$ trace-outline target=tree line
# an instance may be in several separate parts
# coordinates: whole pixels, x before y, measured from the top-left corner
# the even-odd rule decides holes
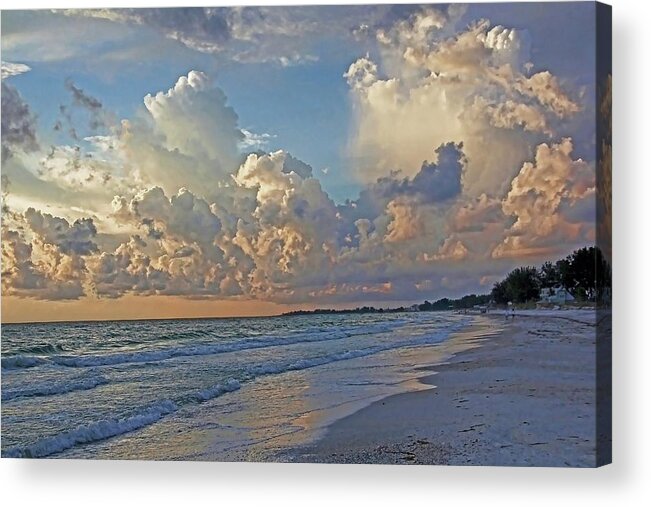
[[[576,250],[566,257],[553,262],[547,261],[539,268],[528,266],[515,268],[502,280],[494,284],[490,294],[470,294],[457,299],[443,298],[433,302],[426,301],[414,307],[378,308],[367,306],[340,310],[328,309],[300,310],[288,312],[282,315],[340,314],[345,313],[388,313],[412,311],[416,308],[421,311],[463,310],[490,304],[506,304],[510,302],[520,304],[540,300],[541,289],[548,288],[564,287],[579,301],[608,302],[611,285],[611,268],[598,247],[591,246]]]
[[[576,250],[566,257],[555,262],[546,262],[539,268],[529,266],[516,268],[507,275],[502,281],[495,283],[491,293],[492,300],[498,304],[504,304],[508,302],[521,303],[539,300],[541,289],[546,288],[565,287],[578,301],[589,301],[602,302],[608,299],[611,286],[611,268],[598,247],[591,246]]]

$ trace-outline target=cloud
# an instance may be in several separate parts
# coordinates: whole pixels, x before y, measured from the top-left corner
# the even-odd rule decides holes
[[[115,211],[122,219],[127,218],[150,228],[155,225],[158,230],[163,232],[160,237],[173,237],[203,246],[203,255],[210,257],[216,236],[220,233],[222,226],[220,219],[215,215],[206,201],[197,197],[185,188],[180,189],[177,194],[168,199],[160,187],[154,187],[135,196],[128,205],[129,209],[125,210],[126,201],[118,199]]]
[[[242,63],[269,63],[284,67],[313,63],[318,61],[318,55],[313,54],[308,47],[312,44],[310,35],[351,37],[352,28],[364,21],[374,24],[390,12],[386,7],[351,6],[334,8],[330,6],[300,6],[286,7],[238,6],[232,7],[137,9],[90,9],[57,11],[72,17],[89,17],[137,27],[144,26],[195,51],[229,59]]]
[[[375,36],[382,46],[419,47],[426,46],[442,34],[447,33],[446,29],[454,26],[467,9],[465,5],[457,5],[451,4],[445,10],[441,7],[425,6],[418,8],[405,18],[399,19],[387,27],[379,26],[376,31]],[[367,24],[363,30],[367,34],[372,34],[372,29]]]
[[[505,129],[513,129],[520,127],[526,131],[539,132],[552,136],[553,132],[549,126],[546,115],[539,109],[533,106],[527,104],[515,102],[509,99],[502,103],[498,104],[491,103],[482,97],[476,96],[472,107],[479,118],[483,116],[494,127]]]
[[[445,9],[405,7],[367,19],[357,35],[378,45],[375,51],[354,61],[343,75],[350,89],[354,118],[349,170],[358,173],[362,188],[357,198],[336,204],[323,188],[312,166],[282,150],[266,151],[273,136],[240,128],[237,114],[207,74],[194,70],[178,78],[171,88],[145,96],[139,113],[119,123],[108,117],[102,103],[71,81],[65,83],[73,101],[62,112],[70,117],[73,109],[89,113],[92,131],[75,146],[60,145],[27,158],[19,169],[12,160],[12,185],[18,169],[52,190],[76,196],[75,207],[45,213],[32,203],[8,214],[3,226],[3,294],[42,298],[119,297],[126,295],[173,295],[187,298],[248,299],[286,303],[393,301],[452,294],[487,286],[525,256],[543,257],[589,241],[594,234],[594,165],[576,157],[571,139],[559,137],[583,107],[558,77],[546,71],[530,75],[531,44],[526,32],[481,21],[456,31],[462,11],[453,6]],[[325,11],[244,8],[155,11],[116,10],[87,13],[129,25],[144,25],[197,50],[233,56],[250,54],[256,60],[294,54],[292,44],[320,27],[315,11],[323,18]],[[345,19],[355,21],[368,7],[361,7]],[[29,152],[29,146],[12,146],[12,150]],[[335,28],[347,32],[360,23]],[[258,48],[260,41],[271,41],[268,48]],[[23,117],[33,120],[25,103]],[[106,123],[92,122],[95,113]],[[3,152],[5,110],[3,101]]]
[[[98,256],[92,258],[87,262],[89,274],[89,284],[93,293],[99,297],[108,298],[118,298],[128,293],[147,294],[155,294],[159,291],[163,291],[168,287],[169,277],[165,272],[152,266],[150,257],[141,251],[144,244],[139,236],[134,236],[127,242],[120,245],[113,253],[103,252]]]
[[[70,78],[65,81],[65,87],[71,94],[73,100],[72,105],[85,110],[89,116],[89,127],[91,131],[95,131],[101,127],[110,125],[108,116],[103,107],[101,101],[85,92],[80,87],[76,86]],[[65,116],[66,112],[66,106],[61,106],[61,111]],[[68,113],[66,117],[71,124],[71,118]]]
[[[379,178],[374,188],[384,197],[389,197],[397,195],[413,196],[423,203],[432,203],[442,201],[456,197],[461,193],[462,172],[467,162],[463,154],[461,144],[448,143],[440,146],[435,150],[437,157],[437,162],[424,162],[419,172],[411,179],[407,178],[400,180],[390,177]]]
[[[92,111],[98,110],[102,108],[102,103],[97,99],[85,93],[82,89],[77,87],[72,81],[73,80],[67,79],[65,84],[66,89],[71,92],[75,103]]]
[[[120,160],[115,157],[105,154],[110,153],[110,149],[101,146],[102,141],[93,138],[89,142],[100,148],[96,150],[90,150],[84,151],[78,146],[60,145],[51,147],[49,153],[40,159],[37,174],[43,181],[51,182],[59,187],[78,192],[91,193],[97,195],[104,195],[123,191],[136,183],[135,178],[121,174]]]
[[[34,245],[25,241],[17,231],[3,231],[2,252],[2,284],[3,294],[26,297],[35,297],[41,299],[59,300],[64,299],[76,299],[83,294],[83,287],[73,274],[79,268],[70,256],[57,256],[56,251],[49,255],[45,254],[40,261],[34,262]]]
[[[254,151],[259,150],[265,148],[269,144],[270,140],[277,136],[267,133],[258,134],[245,129],[241,129],[241,133],[243,134],[243,139],[239,142],[238,147],[243,151]]]
[[[1,79],[3,80],[7,78],[25,73],[31,70],[29,66],[19,63],[14,63],[2,61],[1,64]]]
[[[157,9],[87,9],[81,10],[73,9],[61,11],[66,15],[73,16],[90,17],[124,23],[148,26],[160,32],[170,39],[174,39],[191,48],[202,52],[211,53],[218,52],[223,49],[224,45],[231,37],[231,32],[225,14],[225,10],[217,8],[191,8]]]
[[[252,214],[252,221],[239,220],[233,243],[239,246],[243,252],[251,257],[256,267],[251,276],[255,291],[272,292],[274,280],[279,284],[289,282],[293,279],[309,278],[323,275],[318,266],[326,266],[333,261],[337,251],[336,238],[336,207],[315,178],[302,176],[295,171],[285,172],[287,154],[281,151],[262,156],[250,155],[233,178],[239,186],[254,191],[255,209]],[[263,280],[270,280],[272,285],[262,284]]]
[[[3,293],[16,296],[55,300],[68,299],[77,299],[85,294],[84,281],[86,270],[84,256],[98,251],[93,239],[96,235],[96,230],[91,219],[76,220],[72,225],[66,220],[30,208],[22,215],[13,213],[9,216],[5,214],[3,221],[2,262],[3,267],[2,278]]]
[[[29,107],[15,88],[7,83],[3,80],[1,87],[2,98],[1,103],[2,114],[1,119],[2,153],[2,162],[4,162],[17,152],[30,152],[38,149],[38,145],[36,133],[36,120]]]
[[[237,143],[245,137],[237,126],[238,117],[232,108],[226,105],[226,97],[220,89],[213,86],[207,75],[201,72],[192,71],[186,76],[180,77],[176,84],[166,92],[159,92],[155,95],[147,95],[143,101],[153,121],[154,132],[164,138],[164,146],[171,151],[177,151],[184,155],[207,158],[216,162],[224,172],[234,169],[238,154]]]
[[[559,117],[564,118],[576,113],[580,110],[579,105],[570,98],[562,89],[557,77],[553,75],[548,71],[544,71],[535,74],[530,77],[518,76],[515,85],[515,89],[524,95],[534,98],[543,106],[547,107],[552,112]]]
[[[572,139],[566,138],[557,144],[542,144],[537,147],[535,162],[526,162],[511,183],[511,187],[502,203],[502,209],[505,215],[515,217],[515,221],[506,234],[506,238],[493,252],[493,257],[539,255],[552,255],[560,248],[565,248],[568,243],[580,244],[593,240],[594,228],[595,169],[581,159],[574,160],[570,157],[573,149]],[[581,214],[584,220],[572,220],[569,211],[584,202],[589,208]]]
[[[226,95],[202,72],[192,71],[186,76],[181,76],[171,89],[144,97],[145,110],[144,114],[129,120],[123,120],[112,141],[113,153],[120,157],[124,172],[136,177],[145,186],[160,186],[168,194],[174,194],[183,187],[205,197],[214,197],[221,186],[230,184],[230,175],[236,170],[241,160],[240,144],[246,137],[239,128],[237,114],[226,102]]]
[[[32,208],[28,208],[24,215],[25,220],[31,231],[39,236],[46,243],[54,245],[64,254],[71,254],[86,255],[99,250],[93,240],[97,233],[97,230],[91,218],[78,219],[71,225],[66,219],[43,213]]]
[[[530,157],[532,140],[543,141],[556,132],[560,122],[578,113],[581,106],[566,93],[557,77],[546,71],[527,76],[524,63],[530,60],[530,38],[525,31],[492,25],[487,21],[480,21],[457,33],[449,34],[445,13],[431,13],[427,9],[376,33],[382,48],[378,62],[366,56],[352,63],[344,75],[350,87],[354,113],[354,126],[350,157],[358,163],[358,178],[367,183],[398,169],[411,177],[433,147],[451,142],[462,143],[468,161],[462,183],[464,192],[475,197],[485,193],[495,196],[505,191],[508,183],[525,160]]]
[[[308,164],[294,157],[290,154],[286,152],[285,157],[283,164],[282,172],[289,174],[293,172],[300,176],[300,177],[304,179],[309,178],[313,176],[313,168]]]

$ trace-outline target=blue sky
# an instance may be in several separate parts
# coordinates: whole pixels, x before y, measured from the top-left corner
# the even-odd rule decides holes
[[[194,300],[201,298],[291,304],[352,304],[358,301],[403,301],[485,291],[512,266],[546,260],[593,241],[596,89],[606,89],[606,75],[595,81],[595,8],[592,2],[413,5],[56,11],[4,11],[2,17],[3,108],[13,108],[3,118],[3,181],[17,236],[8,263],[16,262],[16,279],[3,286],[4,293],[26,301],[65,300],[75,301],[159,295]],[[71,267],[63,282],[60,265],[52,274],[46,270],[53,247]],[[205,226],[216,234],[208,244],[198,234]],[[30,259],[17,259],[23,243],[32,247]],[[181,216],[180,202],[193,203],[191,215]],[[47,226],[68,231],[64,244]],[[128,251],[130,258],[124,273],[117,267]],[[74,250],[69,241],[85,238]]]
[[[156,31],[127,26],[103,20],[87,20],[85,24],[102,27],[90,50],[81,50],[87,42],[87,30],[69,38],[66,31],[78,29],[79,21],[48,12],[4,11],[2,21],[3,33],[32,29],[36,25],[62,31],[56,37],[63,40],[62,46],[73,47],[69,58],[53,55],[54,61],[41,61],[41,51],[24,44],[17,48],[3,47],[4,60],[28,63],[33,71],[15,78],[15,83],[38,115],[42,128],[55,123],[60,104],[68,100],[64,83],[69,77],[91,94],[98,97],[120,117],[129,117],[141,106],[144,95],[169,88],[179,76],[195,69],[208,73],[224,91],[239,117],[241,126],[254,132],[272,134],[269,149],[284,148],[312,165],[318,171],[328,167],[328,175],[318,174],[324,186],[336,201],[355,197],[361,187],[351,173],[346,149],[352,114],[347,85],[342,74],[355,59],[377,49],[374,44],[325,35],[300,46],[320,59],[300,65],[284,67],[276,63],[238,63],[220,54],[203,54],[186,47],[182,43],[166,40]],[[563,2],[550,5],[535,3],[471,4],[458,22],[460,27],[484,17],[493,23],[526,30],[531,37],[536,70],[549,70],[579,86],[587,86],[587,93],[594,95],[594,29],[585,23],[594,9],[592,2]],[[123,51],[134,46],[142,48],[130,58],[125,54],[119,61],[113,61],[102,53]],[[586,140],[576,148],[584,152],[593,149]],[[400,6],[397,11],[411,12],[414,6]],[[46,82],[47,93],[42,92]]]

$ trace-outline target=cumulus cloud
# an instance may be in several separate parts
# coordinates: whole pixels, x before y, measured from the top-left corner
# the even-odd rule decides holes
[[[480,21],[458,32],[455,25],[463,10],[451,8],[406,8],[398,18],[369,19],[356,36],[373,39],[379,51],[355,60],[343,75],[350,88],[354,120],[350,170],[360,173],[361,191],[357,197],[336,204],[323,188],[312,166],[282,150],[266,152],[272,136],[241,129],[225,95],[204,72],[194,71],[180,77],[170,89],[145,96],[139,115],[85,136],[78,146],[56,146],[35,158],[34,178],[89,199],[109,208],[105,213],[56,216],[30,207],[23,213],[13,211],[3,223],[3,294],[44,299],[166,294],[192,298],[237,298],[294,303],[402,300],[487,287],[523,256],[547,257],[593,240],[594,230],[595,166],[575,156],[572,140],[557,135],[582,106],[557,77],[546,70],[530,75],[530,41],[526,32]],[[241,10],[189,9],[176,19],[166,11],[113,10],[90,13],[124,23],[142,23],[201,51],[222,52],[233,40],[254,44],[270,33],[275,42],[294,37],[292,30],[314,30],[320,25],[303,21],[293,26],[287,11]],[[66,84],[73,100],[61,113],[70,115],[73,107],[88,112],[93,130],[93,114],[106,114],[101,102],[70,81]],[[12,137],[11,150],[29,151],[36,139],[28,106],[22,102],[23,134]],[[3,159],[5,143],[5,97],[3,81]]]
[[[70,256],[57,256],[55,251],[48,256],[44,254],[39,262],[34,260],[34,245],[25,241],[17,231],[7,231],[3,233],[2,250],[2,284],[3,294],[28,297],[36,297],[40,299],[75,299],[83,295],[83,288],[78,280],[70,276],[71,272],[78,270]]]
[[[294,172],[303,179],[313,177],[313,168],[308,164],[304,162],[297,158],[293,157],[290,153],[286,153],[284,159],[282,171],[287,174]]]
[[[458,196],[461,191],[462,172],[467,162],[463,153],[461,144],[448,143],[440,146],[435,151],[437,158],[437,162],[424,162],[420,170],[412,179],[406,178],[399,180],[391,176],[378,179],[375,188],[383,197],[389,197],[397,195],[413,196],[423,203],[430,203],[442,201]]]
[[[317,274],[319,265],[327,265],[336,254],[335,234],[336,218],[336,207],[315,178],[302,176],[293,170],[286,172],[285,167],[287,156],[284,152],[277,152],[267,155],[250,155],[234,177],[235,182],[240,186],[254,191],[256,207],[252,215],[256,222],[248,223],[239,220],[234,242],[255,261],[256,269],[252,276],[259,290],[263,290],[259,283],[266,278],[275,279],[285,279],[296,273]]]
[[[169,276],[163,271],[152,266],[151,258],[141,251],[145,244],[138,236],[134,236],[127,242],[123,243],[113,252],[103,252],[98,256],[91,258],[87,263],[89,275],[89,284],[93,293],[99,297],[108,298],[116,298],[128,293],[149,294],[155,294],[159,291],[163,291],[168,287]]]
[[[204,247],[200,251],[206,256],[211,257],[212,247],[222,227],[220,219],[215,215],[206,201],[197,197],[185,188],[180,189],[177,194],[168,199],[160,187],[154,187],[135,196],[128,204],[128,210],[124,209],[127,205],[126,200],[118,198],[114,201],[115,214],[123,220],[130,220],[143,225],[156,240],[165,237],[179,238],[190,244],[196,244]],[[151,231],[159,231],[154,235]]]
[[[156,132],[164,136],[166,147],[171,150],[178,150],[181,154],[193,155],[202,154],[230,168],[237,156],[237,146],[234,140],[240,140],[244,137],[237,127],[237,116],[233,109],[226,105],[226,98],[222,91],[213,86],[207,75],[201,72],[191,71],[187,77],[183,76],[166,92],[159,92],[155,95],[147,95],[144,100],[145,106],[153,118]],[[194,136],[187,133],[195,131]]]
[[[52,215],[38,211],[33,208],[28,208],[24,215],[25,220],[27,224],[33,232],[42,238],[43,242],[56,246],[65,254],[75,254],[84,255],[97,251],[97,246],[92,239],[98,234],[91,218],[78,219],[71,225],[66,219],[58,217],[53,217]]]
[[[580,243],[593,240],[594,230],[594,210],[595,176],[594,168],[581,159],[573,160],[571,156],[573,145],[571,139],[565,138],[560,143],[551,145],[543,144],[539,145],[536,151],[535,162],[526,162],[511,183],[511,188],[502,203],[502,210],[506,215],[515,217],[515,222],[507,232],[506,238],[493,252],[494,257],[552,254],[560,247],[565,247],[564,242]],[[580,205],[584,200],[588,208],[583,221],[569,219],[568,211]],[[564,207],[566,213],[560,213]]]
[[[145,96],[144,103],[151,119],[149,130],[138,125],[126,124],[123,132],[129,154],[136,157],[135,161],[155,184],[159,178],[169,176],[176,182],[166,188],[175,192],[186,181],[186,185],[194,185],[196,180],[195,190],[228,175],[236,168],[239,157],[238,143],[245,137],[237,126],[238,118],[233,109],[226,105],[226,97],[220,89],[214,86],[208,76],[201,72],[191,71],[187,77],[183,75],[169,91]],[[178,167],[186,156],[194,167],[189,173],[181,174]],[[148,163],[138,156],[148,144],[149,152],[145,156],[158,155]],[[166,175],[160,174],[171,166]]]
[[[532,137],[542,140],[555,133],[558,122],[577,113],[581,107],[563,89],[557,77],[546,71],[528,76],[524,67],[530,58],[530,38],[524,31],[491,25],[487,20],[479,22],[452,36],[445,31],[446,15],[425,10],[384,30],[376,31],[383,48],[379,62],[375,62],[367,56],[354,61],[344,75],[351,89],[355,126],[350,154],[357,162],[361,181],[373,181],[381,173],[387,174],[397,169],[411,176],[433,147],[452,141],[463,144],[468,161],[463,180],[464,191],[472,196],[500,194],[521,165],[529,156]]]
[[[241,160],[240,144],[246,137],[239,128],[237,114],[226,102],[226,97],[204,72],[192,71],[186,76],[181,76],[170,90],[148,95],[144,98],[145,111],[143,115],[129,120],[124,119],[111,140],[114,151],[121,159],[120,163],[127,174],[134,175],[145,186],[160,186],[168,194],[174,194],[183,187],[205,197],[214,197],[220,186],[230,184],[230,175],[236,170]]]
[[[22,215],[13,213],[3,219],[2,263],[3,267],[2,280],[3,293],[11,295],[44,299],[76,299],[84,295],[84,281],[86,270],[84,256],[98,250],[93,240],[96,234],[96,230],[91,219],[78,220],[71,225],[67,220],[49,215],[30,208]]]

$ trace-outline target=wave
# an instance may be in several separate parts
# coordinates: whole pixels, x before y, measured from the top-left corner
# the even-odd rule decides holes
[[[2,358],[2,369],[13,369],[33,367],[48,364],[77,368],[115,365],[129,363],[154,362],[180,357],[209,355],[272,347],[341,339],[356,336],[390,331],[403,323],[394,322],[366,326],[356,326],[330,331],[315,331],[307,333],[299,333],[283,337],[269,337],[251,338],[229,343],[196,345],[156,350],[118,353],[102,355],[58,355],[48,357],[19,355]]]
[[[2,452],[2,457],[17,457],[32,458],[43,457],[61,452],[75,446],[103,440],[136,430],[157,422],[165,416],[174,412],[187,403],[201,403],[239,389],[241,385],[239,380],[231,379],[224,383],[200,390],[186,398],[186,403],[163,400],[123,419],[111,419],[103,420],[46,438],[26,446],[13,448]],[[306,369],[339,361],[372,355],[383,351],[441,341],[445,334],[425,335],[410,341],[347,351],[309,359],[305,359],[282,365],[267,365],[253,368],[246,380],[251,380],[259,376]]]
[[[306,369],[340,361],[363,357],[395,349],[439,343],[464,323],[459,323],[437,332],[429,333],[367,347],[307,358],[281,364],[250,366],[240,377],[171,399],[165,399],[137,410],[126,417],[100,420],[53,436],[41,439],[27,445],[14,447],[2,452],[2,457],[42,457],[59,453],[75,446],[103,440],[140,429],[156,422],[185,406],[198,404],[239,389],[242,382],[250,381],[260,376]],[[329,340],[349,336],[387,331],[399,324],[386,323],[382,326],[373,325],[333,331],[303,334],[280,338],[263,337],[239,342],[178,348],[165,350],[136,352],[109,356],[55,356],[46,359],[56,364],[80,366],[94,366],[98,360],[105,364],[118,364],[122,362],[138,362],[189,355],[208,354],[305,342]],[[96,375],[71,380],[66,384],[32,387],[33,394],[26,394],[27,388],[20,395],[18,390],[3,393],[3,400],[7,395],[10,399],[23,395],[34,396],[52,394],[70,387],[82,388],[96,381],[103,382],[103,377]],[[6,368],[5,359],[10,359],[14,365],[31,364],[28,356],[3,358],[3,368]],[[45,362],[44,358],[34,357],[38,361]]]
[[[43,358],[37,356],[33,356],[25,355],[20,354],[1,358],[1,367],[6,370],[13,369],[28,368],[38,366],[46,363],[47,361]]]
[[[302,359],[286,365],[265,365],[251,369],[254,376],[283,373],[287,371],[296,371],[324,365],[340,361],[364,357],[399,348],[405,348],[439,343],[445,339],[451,333],[458,329],[460,325],[456,325],[443,332],[432,334],[426,334],[415,338],[411,340],[365,348],[366,349],[356,349],[308,359]]]
[[[63,382],[57,382],[15,389],[3,388],[1,397],[2,401],[7,401],[24,397],[33,397],[54,395],[67,393],[75,391],[88,390],[109,383],[107,379],[99,375],[84,375],[86,376],[76,378]]]
[[[137,430],[157,422],[164,417],[179,410],[182,404],[169,399],[165,399],[139,410],[124,418],[107,419],[80,426],[72,430],[39,440],[29,445],[14,447],[2,452],[2,457],[25,458],[37,458],[59,453],[75,446],[100,441]],[[240,388],[240,382],[234,379],[230,379],[226,383],[213,386],[199,391],[190,397],[190,401],[199,403],[207,401]]]
[[[44,344],[35,345],[16,348],[16,352],[19,354],[54,354],[64,352],[67,350],[63,345],[59,344],[44,343]]]
[[[230,379],[224,384],[218,384],[209,388],[200,391],[194,394],[192,398],[193,398],[197,401],[202,402],[210,400],[228,392],[232,392],[240,389],[241,385],[239,381],[234,379]]]
[[[38,458],[61,452],[74,446],[102,440],[139,429],[157,421],[166,415],[178,410],[178,406],[171,400],[164,400],[122,419],[110,419],[98,421],[85,426],[80,426],[72,430],[48,437],[23,447],[15,447],[2,452],[2,457],[29,458]]]

